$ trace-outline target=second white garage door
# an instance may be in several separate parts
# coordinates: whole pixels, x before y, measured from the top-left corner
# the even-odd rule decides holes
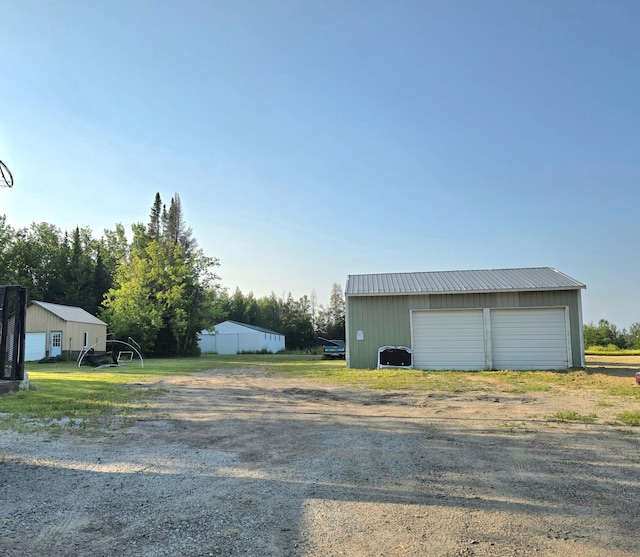
[[[444,310],[442,311],[415,311],[412,315],[412,344],[414,355],[414,367],[418,369],[445,370],[476,370],[485,368],[485,352],[483,310]]]
[[[567,328],[564,308],[518,309],[491,309],[491,332],[493,367],[499,369],[527,370],[532,369],[565,369],[570,367]]]

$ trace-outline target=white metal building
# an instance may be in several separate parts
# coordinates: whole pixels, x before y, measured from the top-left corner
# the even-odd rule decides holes
[[[233,354],[244,352],[259,352],[266,351],[272,353],[276,353],[285,349],[285,336],[279,333],[255,326],[228,320],[215,326],[213,330],[200,332],[198,343],[202,353]]]
[[[584,367],[584,349],[581,292],[585,285],[550,267],[539,268],[362,275],[349,275],[346,290],[347,363],[349,367],[374,369],[379,348],[383,346],[406,346],[413,351],[413,367],[420,369],[445,370],[536,369],[566,369],[572,367]]]

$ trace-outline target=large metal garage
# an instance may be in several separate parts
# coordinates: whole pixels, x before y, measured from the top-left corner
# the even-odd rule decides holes
[[[414,368],[431,370],[532,369],[564,369],[584,366],[582,327],[581,292],[585,285],[551,267],[540,268],[361,275],[349,275],[346,289],[347,365],[356,368],[375,368],[379,348],[393,346],[407,347],[412,353],[412,364]]]

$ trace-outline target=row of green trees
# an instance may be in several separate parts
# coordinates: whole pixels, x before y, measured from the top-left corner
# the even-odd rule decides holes
[[[315,345],[317,336],[333,339],[345,339],[345,306],[343,292],[338,284],[333,284],[328,307],[320,305],[314,292],[297,300],[290,295],[277,297],[275,293],[261,298],[236,290],[231,294],[220,287],[215,271],[219,265],[218,259],[205,256],[199,248],[190,228],[186,226],[179,195],[174,195],[167,209],[157,192],[147,225],[139,223],[132,226],[132,241],[128,240],[124,227],[120,223],[96,239],[89,227],[78,227],[69,234],[50,223],[34,223],[30,227],[16,230],[8,224],[5,215],[0,215],[0,284],[25,285],[30,299],[81,307],[107,321],[111,332],[119,338],[134,337],[148,353],[156,355],[188,355],[197,353],[197,333],[224,319],[228,319],[259,326],[284,334],[290,349],[304,349]],[[621,329],[602,318],[597,324],[591,323],[584,326],[585,346],[616,347],[622,349],[640,348],[640,323],[633,323],[629,329]]]
[[[295,300],[290,293],[286,296],[278,297],[274,294],[256,299],[252,293],[245,295],[238,289],[231,295],[223,291],[221,298],[221,307],[228,319],[269,329],[286,335],[287,348],[304,349],[316,344],[318,336],[331,339],[345,339],[345,305],[343,292],[341,286],[333,283],[328,307],[318,304],[315,292],[308,296]]]
[[[586,348],[593,347],[605,347],[621,349],[640,349],[640,322],[633,323],[628,329],[620,329],[615,325],[602,318],[597,324],[591,323],[584,326],[584,340]]]
[[[6,216],[0,214],[0,284],[18,284],[26,287],[30,299],[80,307],[106,321],[117,338],[133,337],[140,343],[147,354],[161,356],[198,354],[197,334],[224,319],[230,319],[271,329],[287,336],[287,348],[304,349],[315,345],[317,336],[344,339],[344,298],[340,285],[333,285],[329,306],[325,308],[317,303],[315,293],[296,300],[290,295],[278,297],[274,294],[256,299],[252,293],[245,295],[238,289],[232,294],[221,288],[216,273],[219,261],[205,255],[185,222],[179,195],[174,195],[167,209],[158,192],[155,197],[147,224],[137,223],[132,226],[132,240],[128,240],[124,227],[120,223],[97,239],[89,227],[77,227],[70,235],[49,223],[35,223],[25,229],[15,229],[7,223]]]
[[[76,228],[71,235],[48,223],[34,223],[28,228],[17,230],[7,224],[5,215],[0,215],[0,283],[26,286],[30,299],[81,307],[95,315],[101,306],[105,293],[112,287],[117,267],[121,264],[129,250],[124,229],[120,224],[113,230],[107,230],[102,238],[94,239],[90,228]]]

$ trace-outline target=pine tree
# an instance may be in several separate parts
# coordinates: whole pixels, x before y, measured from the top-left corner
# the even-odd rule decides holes
[[[322,336],[329,339],[336,339],[343,340],[346,338],[345,331],[345,303],[342,288],[339,284],[335,283],[332,286],[328,308],[321,311],[318,321],[318,329]]]
[[[162,214],[163,208],[160,194],[157,191],[155,198],[150,214],[150,219],[147,230],[150,240],[159,240],[161,236],[162,226]]]
[[[168,213],[166,215],[166,219],[164,231],[164,236],[165,242],[181,245],[188,255],[197,248],[197,243],[193,236],[192,229],[185,224],[180,196],[176,193],[171,201]]]
[[[210,328],[218,315],[215,295],[218,277],[212,272],[219,262],[215,259],[206,257],[201,250],[195,249],[196,243],[189,228],[185,225],[179,197],[177,193],[172,200],[168,214],[163,208],[160,218],[160,197],[156,196],[151,212],[152,218],[149,226],[136,225],[132,227],[134,236],[127,263],[119,266],[114,287],[109,290],[104,302],[105,310],[103,314],[118,337],[127,336],[138,337],[146,352],[158,355],[181,355],[197,353],[197,335],[202,329]],[[154,229],[156,221],[163,224],[161,236],[154,239],[148,231]]]

